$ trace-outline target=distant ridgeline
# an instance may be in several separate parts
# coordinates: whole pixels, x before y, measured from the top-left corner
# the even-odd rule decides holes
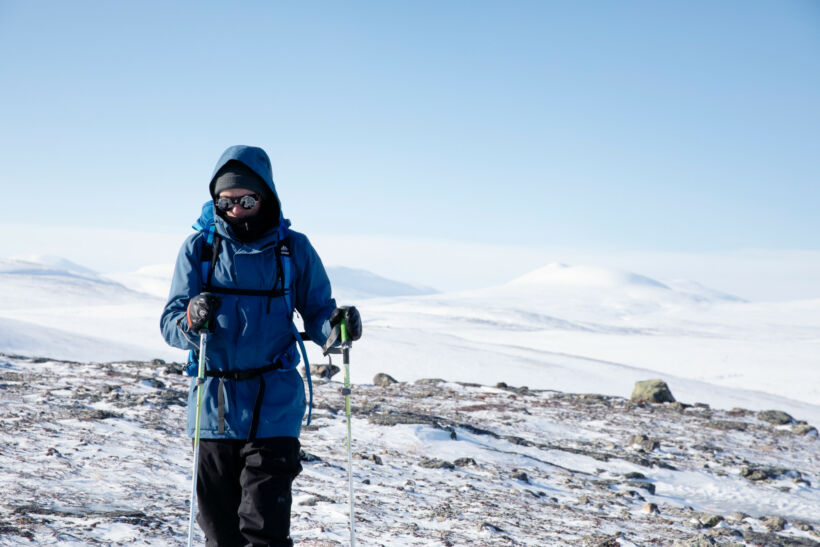
[[[334,296],[341,296],[345,298],[364,298],[410,296],[433,294],[439,292],[434,289],[427,287],[420,287],[385,278],[365,270],[342,267],[328,267],[327,272],[333,288]]]

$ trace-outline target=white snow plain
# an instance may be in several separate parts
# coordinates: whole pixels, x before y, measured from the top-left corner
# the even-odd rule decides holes
[[[369,383],[378,371],[406,381],[432,377],[491,385],[498,382],[568,392],[590,392],[628,397],[635,381],[658,377],[667,381],[677,399],[687,402],[704,402],[718,408],[779,409],[820,426],[820,299],[783,302],[747,302],[688,281],[658,281],[638,274],[601,268],[554,263],[500,286],[458,293],[418,295],[426,290],[382,279],[366,271],[329,269],[338,304],[356,304],[363,315],[366,335],[354,347],[351,372],[353,383]],[[172,266],[149,266],[132,273],[101,275],[57,257],[37,256],[0,260],[0,352],[97,362],[118,359],[146,359],[185,360],[186,353],[167,346],[159,333],[159,318],[170,283]],[[325,361],[317,347],[308,349],[312,363]],[[387,291],[411,296],[382,296]]]

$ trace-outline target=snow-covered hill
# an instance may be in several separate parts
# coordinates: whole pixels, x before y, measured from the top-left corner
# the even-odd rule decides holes
[[[334,297],[341,303],[352,303],[371,298],[405,296],[432,294],[437,293],[434,289],[426,287],[419,287],[382,277],[366,270],[341,267],[327,267],[327,272],[333,288]],[[115,281],[131,289],[165,299],[167,298],[173,272],[173,264],[148,266],[141,268],[134,272],[116,273],[106,274],[105,278]]]
[[[759,409],[775,404],[784,405],[820,424],[820,355],[817,344],[820,339],[820,300],[779,303],[750,303],[688,283],[663,283],[638,275],[595,268],[555,265],[538,270],[508,284],[476,291],[374,302],[362,307],[368,334],[357,349],[357,363],[370,374],[381,366],[411,379],[435,376],[446,370],[448,379],[492,384],[505,378],[518,384],[569,391],[590,391],[624,395],[634,381],[651,374],[674,379],[689,400],[697,400],[727,409],[736,406]]]
[[[166,347],[159,332],[158,325],[164,299],[130,289],[115,281],[99,275],[85,268],[54,257],[33,257],[25,259],[0,259],[0,320],[5,328],[0,333],[0,351],[87,361],[118,359],[149,359],[155,357],[174,359],[179,357],[179,352]]]
[[[356,302],[365,299],[380,297],[417,296],[436,293],[436,290],[428,287],[419,287],[381,277],[366,270],[336,266],[327,268],[327,272],[333,288],[334,296],[340,304]]]
[[[358,305],[365,320],[366,335],[357,345],[352,373],[353,382],[366,382],[377,372],[387,372],[410,380],[442,376],[450,380],[479,382],[492,385],[500,380],[536,388],[626,395],[634,382],[652,375],[675,380],[679,392],[688,400],[705,402],[720,408],[782,408],[820,425],[820,351],[820,300],[777,303],[750,303],[686,281],[661,282],[637,274],[591,267],[551,264],[504,285],[459,293],[373,298],[340,298],[341,303]],[[7,260],[0,262],[0,317],[6,328],[0,336],[0,351],[89,361],[158,358],[183,361],[185,353],[166,346],[158,331],[158,319],[165,299],[171,268],[151,267],[127,276],[99,276],[75,266],[63,270],[53,265]],[[367,272],[353,271],[348,288],[363,290],[373,278]],[[402,284],[378,281],[372,284],[389,292]],[[309,347],[312,361],[323,361],[317,348]]]
[[[172,360],[181,360],[183,353],[167,346],[159,333],[159,318],[169,290],[173,269],[173,265],[156,265],[143,267],[133,272],[101,274],[56,256],[44,255],[28,255],[23,257],[0,259],[0,350],[11,353],[53,356],[75,360],[147,359],[155,357]],[[328,271],[333,281],[334,293],[340,303],[355,304],[369,298],[435,293],[433,289],[417,287],[381,277],[364,270],[331,267]]]

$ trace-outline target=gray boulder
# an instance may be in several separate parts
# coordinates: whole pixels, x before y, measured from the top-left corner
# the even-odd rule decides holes
[[[658,379],[642,381],[636,382],[631,396],[632,401],[638,403],[653,403],[676,402],[666,383],[662,380]]]
[[[627,445],[641,450],[646,452],[650,452],[660,447],[660,444],[658,440],[649,438],[649,437],[643,434],[634,434],[628,440]]]
[[[418,465],[425,468],[434,469],[447,469],[451,470],[455,468],[454,464],[450,462],[443,460],[435,458],[425,458],[420,461]]]
[[[310,364],[310,371],[311,377],[329,380],[341,370],[338,366],[329,364]],[[300,367],[303,377],[305,374],[305,366]]]
[[[765,520],[763,523],[765,527],[773,531],[782,531],[786,527],[787,521],[781,517],[777,516]]]
[[[758,413],[756,418],[776,425],[784,425],[794,423],[795,421],[790,415],[782,411],[776,410],[766,410]]]
[[[385,387],[390,386],[388,385],[399,383],[393,377],[387,374],[383,373],[379,373],[374,376],[373,380],[373,384],[378,386]]]
[[[705,528],[712,528],[719,524],[720,522],[724,521],[724,517],[722,515],[712,514],[708,514],[706,515],[702,515],[699,519],[700,524]]]
[[[818,436],[818,432],[816,428],[808,424],[796,424],[791,426],[792,432],[798,435],[809,435]]]
[[[713,538],[703,534],[701,534],[696,537],[690,539],[682,540],[677,540],[673,543],[673,547],[705,547],[718,544]]]

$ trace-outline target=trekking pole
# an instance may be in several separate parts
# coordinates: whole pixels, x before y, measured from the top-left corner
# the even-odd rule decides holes
[[[208,332],[207,327],[200,330],[200,342],[198,368],[197,381],[197,395],[196,420],[194,442],[194,451],[192,481],[190,504],[189,526],[188,533],[188,547],[192,547],[193,541],[197,480],[198,474],[199,445],[200,437],[200,419],[203,394],[202,394],[205,377],[205,366]]]
[[[352,437],[351,432],[350,380],[349,369],[349,355],[351,344],[348,334],[346,320],[343,318],[340,326],[342,346],[342,353],[344,368],[344,388],[342,392],[345,396],[345,409],[347,424],[347,444],[348,466],[349,492],[350,528],[350,546],[355,547],[354,510],[351,441]]]

